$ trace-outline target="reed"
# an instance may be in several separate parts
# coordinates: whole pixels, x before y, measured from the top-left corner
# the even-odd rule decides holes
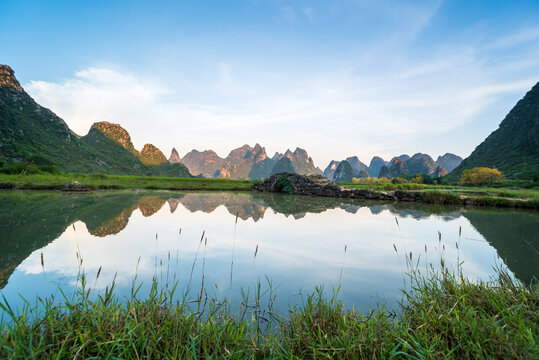
[[[539,288],[535,285],[527,287],[517,282],[503,269],[498,269],[497,277],[488,282],[472,282],[459,272],[451,272],[440,257],[440,268],[435,270],[432,264],[424,270],[419,269],[420,256],[406,252],[405,257],[408,268],[409,285],[403,288],[400,309],[389,309],[382,305],[362,312],[346,308],[339,298],[337,289],[329,298],[322,287],[318,288],[299,305],[291,306],[287,314],[275,314],[273,308],[276,298],[271,281],[267,277],[265,286],[259,283],[251,296],[250,289],[242,290],[243,298],[238,310],[233,310],[228,301],[208,296],[203,283],[194,308],[185,296],[178,300],[176,294],[178,284],[161,284],[155,276],[148,296],[141,299],[137,296],[141,285],[134,283],[130,298],[125,300],[115,295],[115,279],[101,294],[91,295],[86,274],[80,273],[78,291],[70,297],[63,293],[61,303],[52,298],[40,299],[32,307],[28,302],[16,312],[4,298],[0,305],[3,315],[0,325],[0,358],[24,358],[44,359],[57,358],[145,358],[229,358],[233,359],[264,358],[410,359],[502,359],[515,358],[530,359],[537,356],[539,333],[538,322]]]

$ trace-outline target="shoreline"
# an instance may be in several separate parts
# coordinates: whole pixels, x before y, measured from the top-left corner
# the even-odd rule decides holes
[[[347,198],[362,200],[408,202],[441,205],[451,205],[480,207],[517,208],[539,210],[539,190],[520,190],[502,189],[490,194],[493,188],[482,188],[480,191],[464,187],[449,188],[429,186],[419,186],[415,184],[390,185],[387,191],[379,186],[364,184],[359,185],[349,184],[338,185],[326,180],[323,184],[303,186],[294,186],[286,191],[267,185],[283,174],[276,174],[264,182],[247,180],[156,177],[89,174],[54,174],[10,175],[0,174],[0,190],[24,190],[81,192],[107,190],[156,190],[179,191],[243,191],[291,193],[296,195]],[[298,182],[310,178],[296,174],[289,174],[292,180]]]

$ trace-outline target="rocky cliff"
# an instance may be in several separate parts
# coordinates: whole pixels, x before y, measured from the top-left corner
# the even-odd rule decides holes
[[[23,91],[23,89],[20,84],[16,78],[14,74],[14,71],[7,65],[0,65],[0,87],[11,88],[18,91]]]
[[[285,166],[283,165],[288,165],[288,162],[279,164],[285,158],[290,159],[290,164],[294,172],[299,174],[314,175],[321,175],[321,173],[314,164],[312,159],[305,150],[297,147],[293,153],[289,149],[284,153],[283,158],[280,159],[275,166],[276,168],[272,169],[271,173],[274,174],[278,172],[282,172],[279,170]]]
[[[215,177],[221,178],[242,179],[262,179],[269,176],[275,162],[267,156],[265,149],[257,143],[253,148],[248,145],[245,145],[239,148],[232,150],[224,160],[224,163],[220,170],[216,172]]]
[[[461,163],[463,159],[461,157],[451,153],[447,153],[442,156],[438,156],[436,163],[440,165],[449,172],[450,172],[457,167]]]
[[[158,148],[151,144],[145,144],[143,148],[140,152],[139,159],[146,165],[157,165],[168,162],[164,154]]]
[[[340,162],[334,174],[333,180],[336,182],[352,182],[354,175],[354,170],[350,163],[345,160]]]
[[[174,147],[171,152],[171,154],[168,160],[168,162],[169,162],[173,164],[180,163],[181,161],[181,159],[176,149]]]
[[[139,152],[135,149],[129,134],[120,124],[107,122],[106,121],[99,122],[95,123],[90,127],[100,131],[104,135],[108,138],[116,142],[130,152],[139,157]]]
[[[391,177],[396,178],[394,177],[399,177],[404,176],[408,174],[408,169],[406,163],[401,158],[397,158],[392,161],[392,164],[390,168]]]
[[[216,172],[222,167],[224,163],[224,159],[218,156],[214,151],[210,150],[206,150],[201,152],[197,150],[192,150],[185,155],[181,160],[181,163],[185,165],[190,171],[194,175],[201,175],[207,178],[213,178]]]
[[[383,166],[387,165],[387,162],[380,157],[376,156],[374,156],[371,160],[368,170],[367,170],[371,178],[372,177],[378,177],[380,171]]]
[[[328,165],[324,171],[324,176],[329,179],[333,179],[335,172],[340,162],[341,161],[338,161],[332,160]]]
[[[351,165],[354,172],[354,176],[358,177],[361,170],[366,171],[368,170],[368,166],[359,160],[357,156],[353,156],[351,157],[346,158],[346,161]]]

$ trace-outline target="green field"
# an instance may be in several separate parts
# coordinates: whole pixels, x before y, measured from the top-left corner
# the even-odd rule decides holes
[[[0,188],[33,189],[61,189],[64,184],[72,183],[76,181],[81,185],[86,186],[92,189],[149,189],[172,190],[228,190],[232,191],[243,190],[250,190],[255,182],[244,180],[214,179],[192,178],[162,177],[138,176],[126,176],[95,174],[65,174],[61,173],[55,174],[42,173],[40,174],[25,175],[17,174],[0,174]]]

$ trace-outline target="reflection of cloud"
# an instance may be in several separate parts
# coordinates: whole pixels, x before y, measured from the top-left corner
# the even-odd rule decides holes
[[[360,282],[362,271],[398,275],[403,271],[402,262],[393,250],[393,243],[398,247],[400,256],[410,252],[424,260],[424,246],[428,246],[428,261],[437,266],[440,253],[452,264],[457,257],[455,245],[459,225],[468,236],[481,238],[465,218],[458,218],[458,223],[448,223],[438,217],[433,216],[421,221],[405,218],[399,220],[399,228],[395,225],[394,214],[386,210],[373,217],[368,207],[360,207],[354,215],[340,208],[332,209],[319,214],[309,213],[299,220],[279,214],[265,214],[263,221],[245,221],[239,223],[235,245],[235,261],[260,276],[275,274],[277,278],[301,275],[296,281],[317,285],[324,281],[336,281],[340,268],[344,267],[348,278]],[[96,287],[108,285],[117,272],[118,283],[126,286],[137,273],[140,280],[148,281],[157,272],[165,271],[170,264],[174,272],[175,255],[179,256],[179,275],[181,280],[189,273],[195,254],[205,254],[208,274],[218,281],[226,282],[227,271],[232,251],[234,219],[225,207],[218,207],[210,213],[194,212],[179,206],[173,214],[165,207],[150,217],[146,217],[138,210],[134,211],[127,227],[120,233],[100,239],[90,235],[82,222],[69,227],[59,238],[44,248],[36,251],[19,266],[18,270],[26,274],[41,274],[40,253],[44,254],[46,272],[74,280],[79,270],[76,254],[80,250],[84,268],[91,280],[102,266],[101,277]],[[485,277],[489,272],[495,252],[486,242],[461,243],[461,260],[465,260],[464,271],[473,277]],[[205,229],[208,240],[207,247],[199,251],[200,235]],[[442,231],[445,250],[438,244],[437,231]],[[257,258],[253,261],[254,249],[259,246]],[[182,228],[181,238],[177,231]]]

